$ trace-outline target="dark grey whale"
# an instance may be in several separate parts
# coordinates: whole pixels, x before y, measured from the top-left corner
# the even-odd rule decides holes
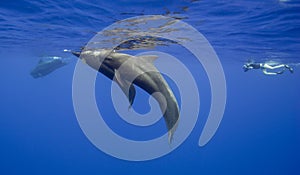
[[[67,60],[60,57],[45,57],[39,61],[37,65],[30,73],[33,78],[39,78],[47,75],[59,68],[63,66],[67,65]]]
[[[118,84],[127,97],[131,106],[132,102],[133,103],[135,95],[135,89],[134,84],[141,88],[154,97],[157,101],[163,114],[164,119],[168,130],[169,140],[169,144],[171,142],[179,120],[179,109],[177,101],[171,89],[161,74],[156,68],[152,62],[158,57],[154,55],[138,56],[134,56],[127,54],[115,52],[110,50],[98,49],[90,50],[84,49],[79,52],[71,52],[78,57],[84,62],[94,69],[100,72]]]

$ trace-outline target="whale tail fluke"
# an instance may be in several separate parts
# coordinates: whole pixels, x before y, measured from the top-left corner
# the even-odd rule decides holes
[[[171,88],[169,88],[166,83],[166,89],[160,89],[163,90],[158,93],[154,93],[152,94],[159,104],[168,130],[168,140],[169,144],[171,144],[173,139],[173,136],[178,126],[180,113],[177,101],[172,91],[168,90]]]
[[[174,134],[178,126],[179,120],[179,118],[178,118],[176,123],[174,125],[168,132],[168,143],[171,144],[172,144]]]

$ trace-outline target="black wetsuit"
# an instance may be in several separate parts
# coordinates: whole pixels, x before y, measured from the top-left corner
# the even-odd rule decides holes
[[[259,63],[252,63],[248,66],[251,67],[254,69],[260,69],[261,68],[261,64]]]

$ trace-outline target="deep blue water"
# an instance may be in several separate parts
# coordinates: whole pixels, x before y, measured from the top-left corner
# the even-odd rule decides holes
[[[87,0],[66,1],[0,0],[0,56],[1,61],[0,92],[1,99],[0,110],[0,174],[156,174],[294,174],[299,174],[300,150],[300,66],[300,0],[234,1],[171,1],[167,0],[131,1],[124,0],[108,1]],[[96,32],[113,23],[126,18],[142,15],[158,15],[156,14],[169,16],[180,19],[194,27],[206,37],[217,53],[224,69],[227,85],[227,99],[224,117],[215,135],[209,143],[203,147],[198,147],[198,140],[209,112],[211,96],[209,82],[201,65],[196,66],[186,51],[178,51],[176,45],[165,48],[169,53],[181,57],[195,77],[198,86],[201,99],[199,118],[191,134],[184,143],[171,153],[158,159],[148,161],[134,162],[119,160],[104,153],[95,147],[84,135],[77,121],[72,102],[72,81],[76,60],[41,79],[33,79],[29,73],[42,56],[53,56],[72,57],[61,50],[66,49],[78,49],[90,40]],[[131,125],[128,130],[120,119],[106,118],[107,123],[122,136],[139,140],[147,140],[161,134],[165,126],[163,121],[144,131],[139,127],[138,133]],[[272,60],[291,65],[295,69],[293,74],[287,72],[277,76],[265,76],[259,69],[243,73],[242,66],[249,58],[259,62]],[[105,114],[116,115],[109,97],[111,81],[99,74],[96,85],[96,95],[99,107]],[[147,95],[141,89],[133,107],[142,112],[149,110]],[[175,96],[179,95],[175,88]],[[189,119],[182,116],[181,120]]]

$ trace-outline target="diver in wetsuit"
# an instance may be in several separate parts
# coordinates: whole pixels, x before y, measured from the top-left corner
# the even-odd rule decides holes
[[[245,72],[252,69],[262,69],[263,73],[267,75],[275,75],[282,74],[287,68],[292,74],[293,72],[293,70],[289,65],[285,64],[271,65],[268,63],[262,63],[248,62],[243,65],[244,72]],[[282,70],[276,72],[268,71],[269,70],[279,69],[282,68]]]

